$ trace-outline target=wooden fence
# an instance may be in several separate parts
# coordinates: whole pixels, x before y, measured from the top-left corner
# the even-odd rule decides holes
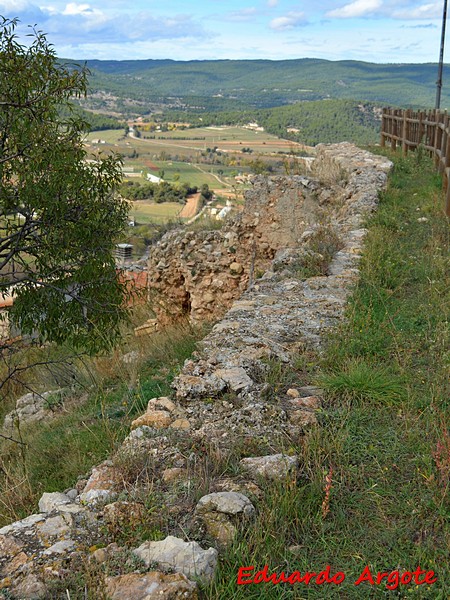
[[[442,175],[446,198],[446,214],[450,217],[450,115],[445,111],[434,110],[426,111],[416,111],[400,109],[388,109],[384,108],[382,113],[381,144],[384,147],[388,145],[394,150],[401,146],[404,156],[410,150],[414,150],[420,146],[431,153],[434,159],[436,167]]]

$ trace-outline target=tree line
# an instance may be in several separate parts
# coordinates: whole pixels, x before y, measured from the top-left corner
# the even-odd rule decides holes
[[[208,200],[213,196],[208,184],[203,184],[200,189],[196,186],[192,186],[188,183],[184,183],[179,185],[174,185],[164,181],[160,183],[155,183],[149,182],[142,184],[138,182],[126,181],[119,186],[119,193],[125,198],[129,200],[151,200],[157,203],[172,202],[178,202],[184,204],[188,196],[200,192],[204,200]]]

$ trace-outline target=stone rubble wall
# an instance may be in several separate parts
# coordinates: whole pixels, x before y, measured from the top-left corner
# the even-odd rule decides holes
[[[283,247],[297,246],[305,229],[317,221],[320,208],[314,195],[317,184],[301,176],[265,178],[261,176],[254,179],[252,189],[246,192],[246,202],[243,212],[237,215],[220,230],[212,231],[176,231],[166,234],[152,249],[148,263],[150,296],[159,321],[163,324],[187,313],[193,322],[216,321],[247,288],[250,280],[254,274],[266,270],[277,250]]]
[[[289,365],[297,351],[309,346],[320,349],[324,334],[342,319],[347,298],[358,276],[358,266],[365,235],[362,222],[376,208],[379,191],[385,186],[391,163],[348,144],[320,146],[314,170],[320,178],[345,171],[344,184],[324,186],[302,177],[259,179],[248,196],[248,205],[236,222],[219,232],[169,233],[155,250],[151,262],[161,277],[153,276],[161,291],[170,291],[170,302],[190,308],[194,320],[214,315],[219,298],[231,306],[175,380],[173,397],[150,399],[146,412],[132,423],[132,430],[115,456],[92,469],[90,477],[63,493],[44,494],[39,503],[39,513],[0,529],[0,597],[24,600],[48,597],[51,580],[66,581],[75,559],[103,563],[113,557],[116,563],[126,565],[132,555],[146,570],[105,577],[106,593],[115,600],[198,599],[196,578],[206,583],[214,579],[219,554],[231,543],[238,529],[248,525],[262,496],[261,477],[269,482],[291,476],[300,466],[299,457],[282,454],[287,442],[297,444],[306,429],[316,424],[315,412],[321,405],[320,390],[307,386],[268,396],[264,381],[270,359]],[[149,516],[141,504],[128,497],[124,465],[150,459],[152,466],[151,494],[159,494],[161,511],[169,511],[172,528],[164,541],[146,541],[137,548],[125,549],[114,543],[95,549],[104,529],[115,530],[136,526]],[[292,267],[320,217],[326,214],[341,238],[342,246],[333,259],[326,275],[303,280]],[[196,504],[187,491],[195,484],[196,467],[201,470],[207,448],[220,460],[243,445],[262,440],[275,452],[269,456],[248,456],[239,462],[239,476],[219,478],[210,484],[208,492]],[[267,271],[249,286],[251,264],[249,253],[257,246],[257,263]],[[214,539],[214,547],[203,548],[206,531],[208,541]],[[168,290],[163,280],[180,288]],[[213,285],[214,279],[223,281],[223,286]],[[214,299],[202,298],[209,290]]]
[[[342,248],[334,257],[326,275],[308,278],[305,282],[288,269],[277,270],[278,262],[298,250],[291,248],[280,248],[271,266],[261,278],[234,302],[229,310],[202,342],[196,357],[187,361],[173,385],[179,402],[184,405],[193,430],[192,435],[211,440],[220,447],[232,445],[234,440],[240,436],[257,438],[262,435],[269,439],[275,440],[286,434],[294,440],[301,436],[303,426],[314,419],[313,415],[296,401],[270,406],[261,399],[264,392],[264,374],[268,368],[268,360],[273,359],[288,364],[299,349],[306,347],[320,348],[323,334],[338,324],[343,315],[347,298],[358,277],[358,266],[366,231],[361,225],[377,205],[379,192],[385,186],[391,163],[385,158],[375,156],[350,144],[319,146],[315,170],[326,174],[340,169],[345,172],[346,184],[338,189],[323,188],[318,197],[319,204],[331,204],[330,221],[341,237]],[[227,403],[217,403],[211,411],[208,399],[218,397],[226,393],[231,394],[233,399]]]
[[[376,203],[376,196],[371,188],[377,189],[385,175],[382,159],[362,155],[359,149],[349,144],[339,144],[330,146],[318,146],[318,153],[311,171],[312,176],[270,177],[258,176],[253,181],[253,187],[245,193],[245,208],[218,231],[176,231],[168,233],[152,248],[148,264],[150,296],[159,324],[163,325],[183,315],[188,315],[192,322],[214,321],[221,317],[236,299],[240,298],[257,275],[266,271],[278,251],[287,248],[299,248],[303,243],[305,234],[330,216],[339,229],[356,229],[360,213],[372,209]],[[339,179],[343,173],[351,173],[345,185]],[[315,171],[324,176],[322,182],[313,179]]]

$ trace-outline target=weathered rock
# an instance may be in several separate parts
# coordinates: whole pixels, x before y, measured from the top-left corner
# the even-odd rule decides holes
[[[245,519],[249,518],[254,514],[255,510],[253,505],[247,497],[241,493],[235,492],[224,491],[209,494],[201,498],[196,507],[196,513],[202,520],[206,526],[208,533],[218,541],[221,546],[228,546],[233,540],[237,531],[235,524],[230,519],[230,517],[239,517]]]
[[[243,265],[237,262],[232,262],[229,267],[230,271],[238,275],[242,274],[244,270],[244,269]]]
[[[28,562],[30,557],[24,552],[20,552],[20,553],[16,555],[10,560],[6,564],[1,571],[1,576],[14,576],[15,572],[17,571]]]
[[[88,480],[83,478],[79,478],[81,479],[78,479],[75,485],[76,491],[77,489],[78,494],[81,494],[86,486],[88,482]]]
[[[249,497],[249,499],[254,498],[255,501],[259,500],[263,497],[263,493],[261,489],[252,481],[238,481],[230,478],[226,478],[215,482],[215,487],[214,485],[216,491],[232,491],[241,493]]]
[[[75,500],[78,497],[79,493],[77,489],[75,488],[70,488],[72,489],[68,489],[65,493],[70,500],[71,502]]]
[[[140,426],[135,429],[131,430],[127,438],[128,441],[139,440],[145,439],[151,435],[153,430],[150,427],[146,426]]]
[[[51,493],[44,493],[40,499],[38,504],[40,512],[44,513],[48,513],[58,508],[62,505],[71,503],[71,499],[65,494],[57,492]]]
[[[132,574],[113,577],[108,577],[106,581],[108,596],[113,600],[154,600],[158,599],[165,600],[197,600],[197,588],[196,584],[180,573],[166,575],[162,573],[153,571],[145,574]]]
[[[316,425],[318,421],[316,416],[313,411],[305,410],[296,410],[291,413],[290,419],[293,424],[299,426],[306,428]]]
[[[306,408],[315,410],[321,407],[321,399],[317,396],[310,396],[306,397],[298,397],[292,400],[291,399],[291,404],[296,407],[301,408]]]
[[[108,558],[108,554],[105,548],[98,548],[92,553],[92,557],[99,563],[105,563]]]
[[[21,426],[50,419],[56,414],[55,409],[60,402],[61,390],[54,390],[40,394],[32,392],[23,396],[16,401],[16,408],[11,412],[5,416],[3,427],[9,433],[13,432],[18,422]]]
[[[37,575],[30,573],[20,580],[12,584],[11,590],[15,597],[21,600],[32,600],[46,598],[48,591],[44,583]]]
[[[15,522],[0,529],[0,535],[8,535],[12,533],[20,535],[22,531],[32,527],[36,524],[45,520],[46,516],[45,514],[33,514],[19,521]]]
[[[249,387],[253,385],[253,380],[249,377],[244,369],[240,367],[232,367],[225,369],[220,369],[216,370],[214,374],[221,379],[226,382],[230,389],[237,392]]]
[[[158,429],[168,427],[172,420],[170,413],[168,411],[160,410],[150,410],[145,413],[133,421],[131,425],[131,429],[135,429],[142,426],[146,426]]]
[[[92,474],[84,488],[83,492],[80,496],[80,501],[89,504],[94,504],[101,501],[106,501],[114,498],[123,486],[123,479],[121,474],[118,469],[114,467],[110,461],[105,462],[92,469]]]
[[[170,424],[170,427],[174,429],[187,430],[191,429],[191,425],[189,420],[185,418],[179,418],[181,419],[177,419]]]
[[[158,409],[162,409],[171,413],[175,411],[177,407],[175,403],[168,397],[158,397],[149,400],[148,405],[148,411],[150,411]]]
[[[84,513],[87,514],[87,508],[84,506],[77,503],[74,503],[70,502],[72,503],[59,505],[57,511],[62,514],[71,514],[75,516],[75,515]]]
[[[109,558],[113,557],[119,553],[122,549],[115,543],[111,543],[105,548],[98,548],[92,552],[92,556],[98,563],[102,563],[106,562]]]
[[[23,549],[24,545],[17,539],[11,536],[4,535],[0,535],[0,559],[13,557],[17,554]]]
[[[207,582],[211,580],[214,576],[217,564],[218,554],[216,550],[212,548],[204,550],[195,542],[185,542],[178,538],[169,535],[165,540],[158,542],[146,542],[133,551],[136,555],[144,561],[148,567],[153,563],[158,564],[160,568],[167,569],[172,569],[178,573],[182,573],[188,577],[197,577]]]
[[[280,454],[272,455],[258,457],[251,457],[242,459],[240,462],[241,467],[252,476],[260,476],[272,480],[280,480],[286,478],[296,467],[298,463],[297,457]]]
[[[176,389],[176,394],[179,399],[187,398],[204,397],[211,395],[217,395],[226,389],[226,382],[222,379],[214,375],[210,375],[205,377],[192,376],[188,375],[181,375],[177,378]]]
[[[57,542],[44,551],[44,555],[61,554],[65,554],[70,551],[75,549],[75,545],[74,541],[70,539],[62,540]]]
[[[57,536],[62,537],[66,535],[70,531],[73,526],[73,517],[69,514],[63,514],[51,518],[47,518],[44,522],[40,523],[36,526],[38,533],[42,538],[56,537]]]
[[[197,514],[202,514],[210,512],[218,512],[230,515],[237,515],[241,514],[244,517],[250,517],[254,514],[255,509],[252,503],[244,494],[236,492],[228,492],[220,492],[212,493],[202,497],[199,501],[196,508]]]
[[[232,543],[237,533],[237,528],[226,515],[215,512],[205,513],[201,515],[202,520],[210,536],[216,540],[220,548],[224,549]]]

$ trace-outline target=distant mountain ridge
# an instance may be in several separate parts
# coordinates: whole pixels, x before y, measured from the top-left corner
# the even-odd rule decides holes
[[[146,60],[126,60],[122,61],[102,60],[74,61],[69,62],[86,63],[92,74],[90,80],[92,92],[101,92],[142,102],[163,102],[168,98],[182,99],[189,107],[195,105],[200,98],[208,101],[207,110],[217,105],[219,110],[226,108],[229,101],[244,107],[271,107],[308,100],[316,100],[328,98],[370,101],[382,104],[429,108],[434,106],[437,72],[437,64],[431,63],[417,64],[380,64],[349,60],[331,61],[320,59],[303,58],[283,61],[259,60],[208,60],[202,61]],[[445,65],[442,107],[450,106],[450,66]]]

